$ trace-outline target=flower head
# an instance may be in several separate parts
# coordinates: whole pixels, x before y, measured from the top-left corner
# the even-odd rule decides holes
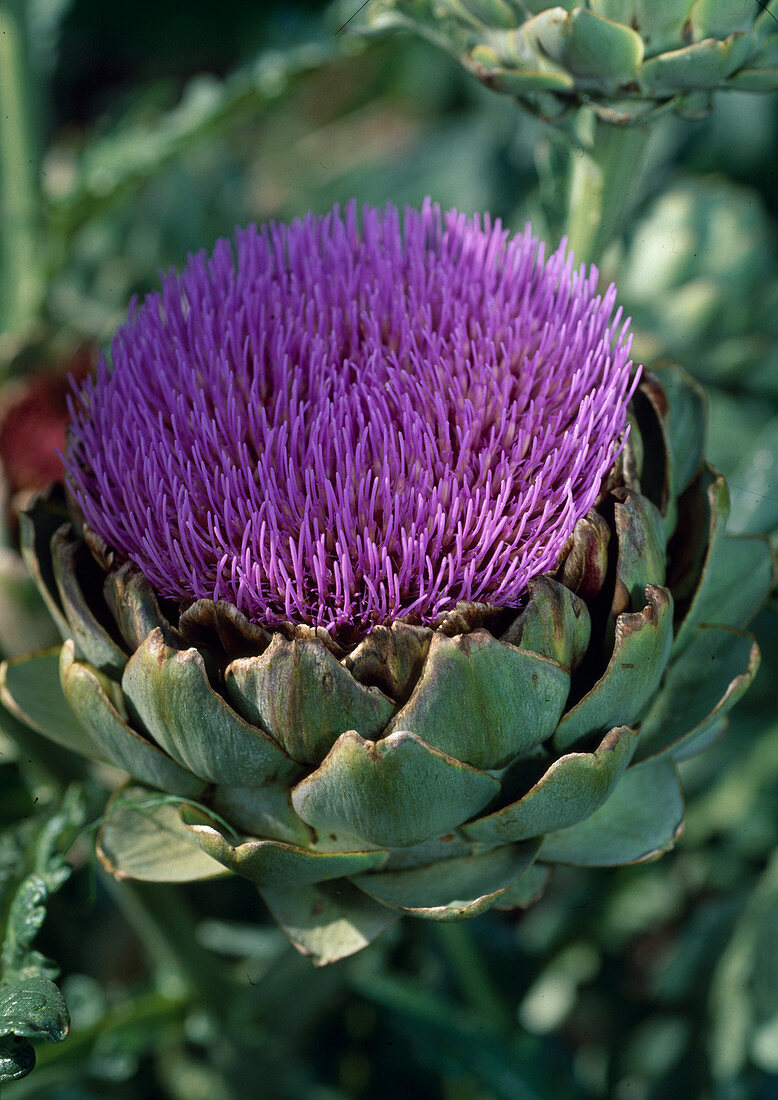
[[[161,595],[181,601],[203,598],[231,601],[252,621],[272,625],[285,621],[321,626],[335,633],[366,634],[374,624],[407,617],[431,624],[462,600],[518,607],[533,576],[553,569],[578,519],[593,505],[621,444],[631,389],[629,343],[612,287],[599,297],[596,270],[575,270],[563,247],[549,257],[529,233],[512,237],[496,222],[442,210],[428,201],[420,212],[364,209],[360,222],[355,205],[284,226],[250,227],[190,260],[181,275],[168,274],[159,293],[150,295],[114,337],[110,357],[75,398],[66,464],[70,487],[89,525],[121,554],[134,561]]]
[[[595,272],[575,271],[562,249],[547,260],[537,241],[427,204],[421,212],[354,211],[241,233],[167,280],[116,335],[112,359],[75,397],[67,463],[74,523],[63,523],[62,501],[38,496],[21,518],[22,551],[65,640],[59,649],[0,664],[3,698],[32,727],[62,742],[61,692],[68,746],[107,761],[132,777],[106,808],[97,851],[110,874],[171,882],[236,873],[252,881],[294,944],[321,965],[360,950],[401,915],[453,921],[530,904],[542,894],[552,865],[615,866],[657,856],[675,842],[684,812],[676,760],[702,750],[756,673],[760,651],[743,627],[773,586],[770,542],[733,534],[721,550],[728,509],[727,485],[704,461],[704,395],[671,363],[645,378],[624,422],[632,388],[627,339],[610,292],[598,298]]]

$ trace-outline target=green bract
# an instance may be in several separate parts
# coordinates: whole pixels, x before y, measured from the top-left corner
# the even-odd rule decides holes
[[[520,612],[463,604],[433,629],[399,621],[379,627],[347,651],[336,646],[325,632],[291,627],[270,632],[251,624],[231,605],[202,600],[180,609],[162,603],[131,564],[119,565],[87,529],[82,539],[51,503],[39,499],[23,521],[25,552],[32,571],[66,639],[61,647],[5,663],[0,670],[2,701],[17,718],[79,753],[117,765],[133,779],[115,794],[99,837],[102,861],[116,876],[172,882],[237,873],[256,883],[270,910],[297,946],[323,964],[358,950],[404,913],[434,920],[458,920],[498,907],[526,906],[540,895],[554,863],[603,866],[646,860],[671,846],[681,827],[684,806],[675,762],[701,750],[723,732],[727,713],[751,682],[759,662],[758,648],[742,628],[762,603],[775,574],[767,540],[727,534],[728,494],[723,479],[703,462],[704,411],[701,393],[680,369],[668,365],[644,379],[631,405],[631,435],[594,508],[579,522],[554,575],[535,578]]]
[[[362,28],[372,32],[399,26],[423,35],[451,54],[487,86],[516,97],[527,108],[552,121],[573,108],[587,103],[605,120],[618,123],[634,122],[668,108],[695,115],[708,111],[714,90],[725,88],[767,92],[778,87],[778,22],[766,4],[744,0],[593,0],[550,5],[539,0],[372,0],[362,15]]]

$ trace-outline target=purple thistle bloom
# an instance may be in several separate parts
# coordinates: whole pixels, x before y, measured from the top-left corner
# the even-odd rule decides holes
[[[200,253],[144,301],[113,338],[110,369],[105,360],[74,400],[66,466],[70,487],[89,525],[122,555],[134,561],[160,594],[182,602],[202,597],[232,602],[255,623],[308,623],[351,636],[400,617],[432,624],[461,600],[516,607],[533,576],[553,570],[577,520],[592,506],[623,442],[627,403],[633,388],[628,339],[612,288],[598,297],[596,270],[575,270],[563,247],[546,260],[543,245],[527,233],[511,238],[498,222],[448,212],[427,201],[421,212],[364,209],[360,226],[355,204],[285,226],[250,227],[218,242],[210,259]]]

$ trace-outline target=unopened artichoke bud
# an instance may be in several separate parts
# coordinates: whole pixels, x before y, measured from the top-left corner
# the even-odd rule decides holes
[[[98,839],[102,861],[118,877],[174,882],[234,873],[250,879],[293,942],[321,964],[357,951],[403,914],[447,922],[533,902],[556,863],[607,866],[649,859],[671,846],[682,824],[683,804],[676,763],[715,739],[758,668],[758,648],[742,628],[763,602],[774,572],[766,541],[726,534],[727,486],[703,461],[704,409],[699,389],[675,366],[641,378],[629,360],[629,337],[611,288],[600,294],[596,270],[576,269],[562,247],[550,256],[529,231],[512,237],[497,222],[441,210],[428,202],[421,211],[357,209],[240,231],[165,280],[116,333],[110,355],[74,400],[67,455],[70,522],[38,501],[25,521],[27,560],[66,638],[62,647],[2,666],[1,697],[17,716],[75,750],[117,766],[131,778],[114,796]]]
[[[374,0],[362,11],[360,27],[369,33],[400,27],[422,35],[452,55],[485,85],[510,95],[538,115],[553,122],[584,103],[605,120],[626,125],[667,109],[699,117],[710,109],[714,92],[720,88],[770,92],[778,87],[778,20],[768,4],[735,0],[593,0],[583,6],[572,1],[555,6],[535,0]]]

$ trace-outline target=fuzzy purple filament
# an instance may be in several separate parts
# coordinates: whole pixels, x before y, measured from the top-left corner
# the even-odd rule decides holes
[[[333,633],[366,634],[374,624],[407,617],[430,624],[462,600],[518,607],[531,577],[552,570],[578,519],[592,506],[621,445],[632,386],[626,326],[614,310],[615,288],[598,297],[596,271],[575,270],[563,247],[546,260],[543,245],[527,234],[511,237],[498,223],[446,212],[428,201],[421,211],[363,210],[360,222],[355,205],[288,225],[253,226],[217,243],[211,259],[200,253],[145,300],[113,338],[110,368],[105,360],[74,400],[66,463],[70,487],[89,525],[122,555],[134,561],[160,594],[182,602],[201,597],[232,602],[254,622],[272,625],[287,621],[325,627]]]

